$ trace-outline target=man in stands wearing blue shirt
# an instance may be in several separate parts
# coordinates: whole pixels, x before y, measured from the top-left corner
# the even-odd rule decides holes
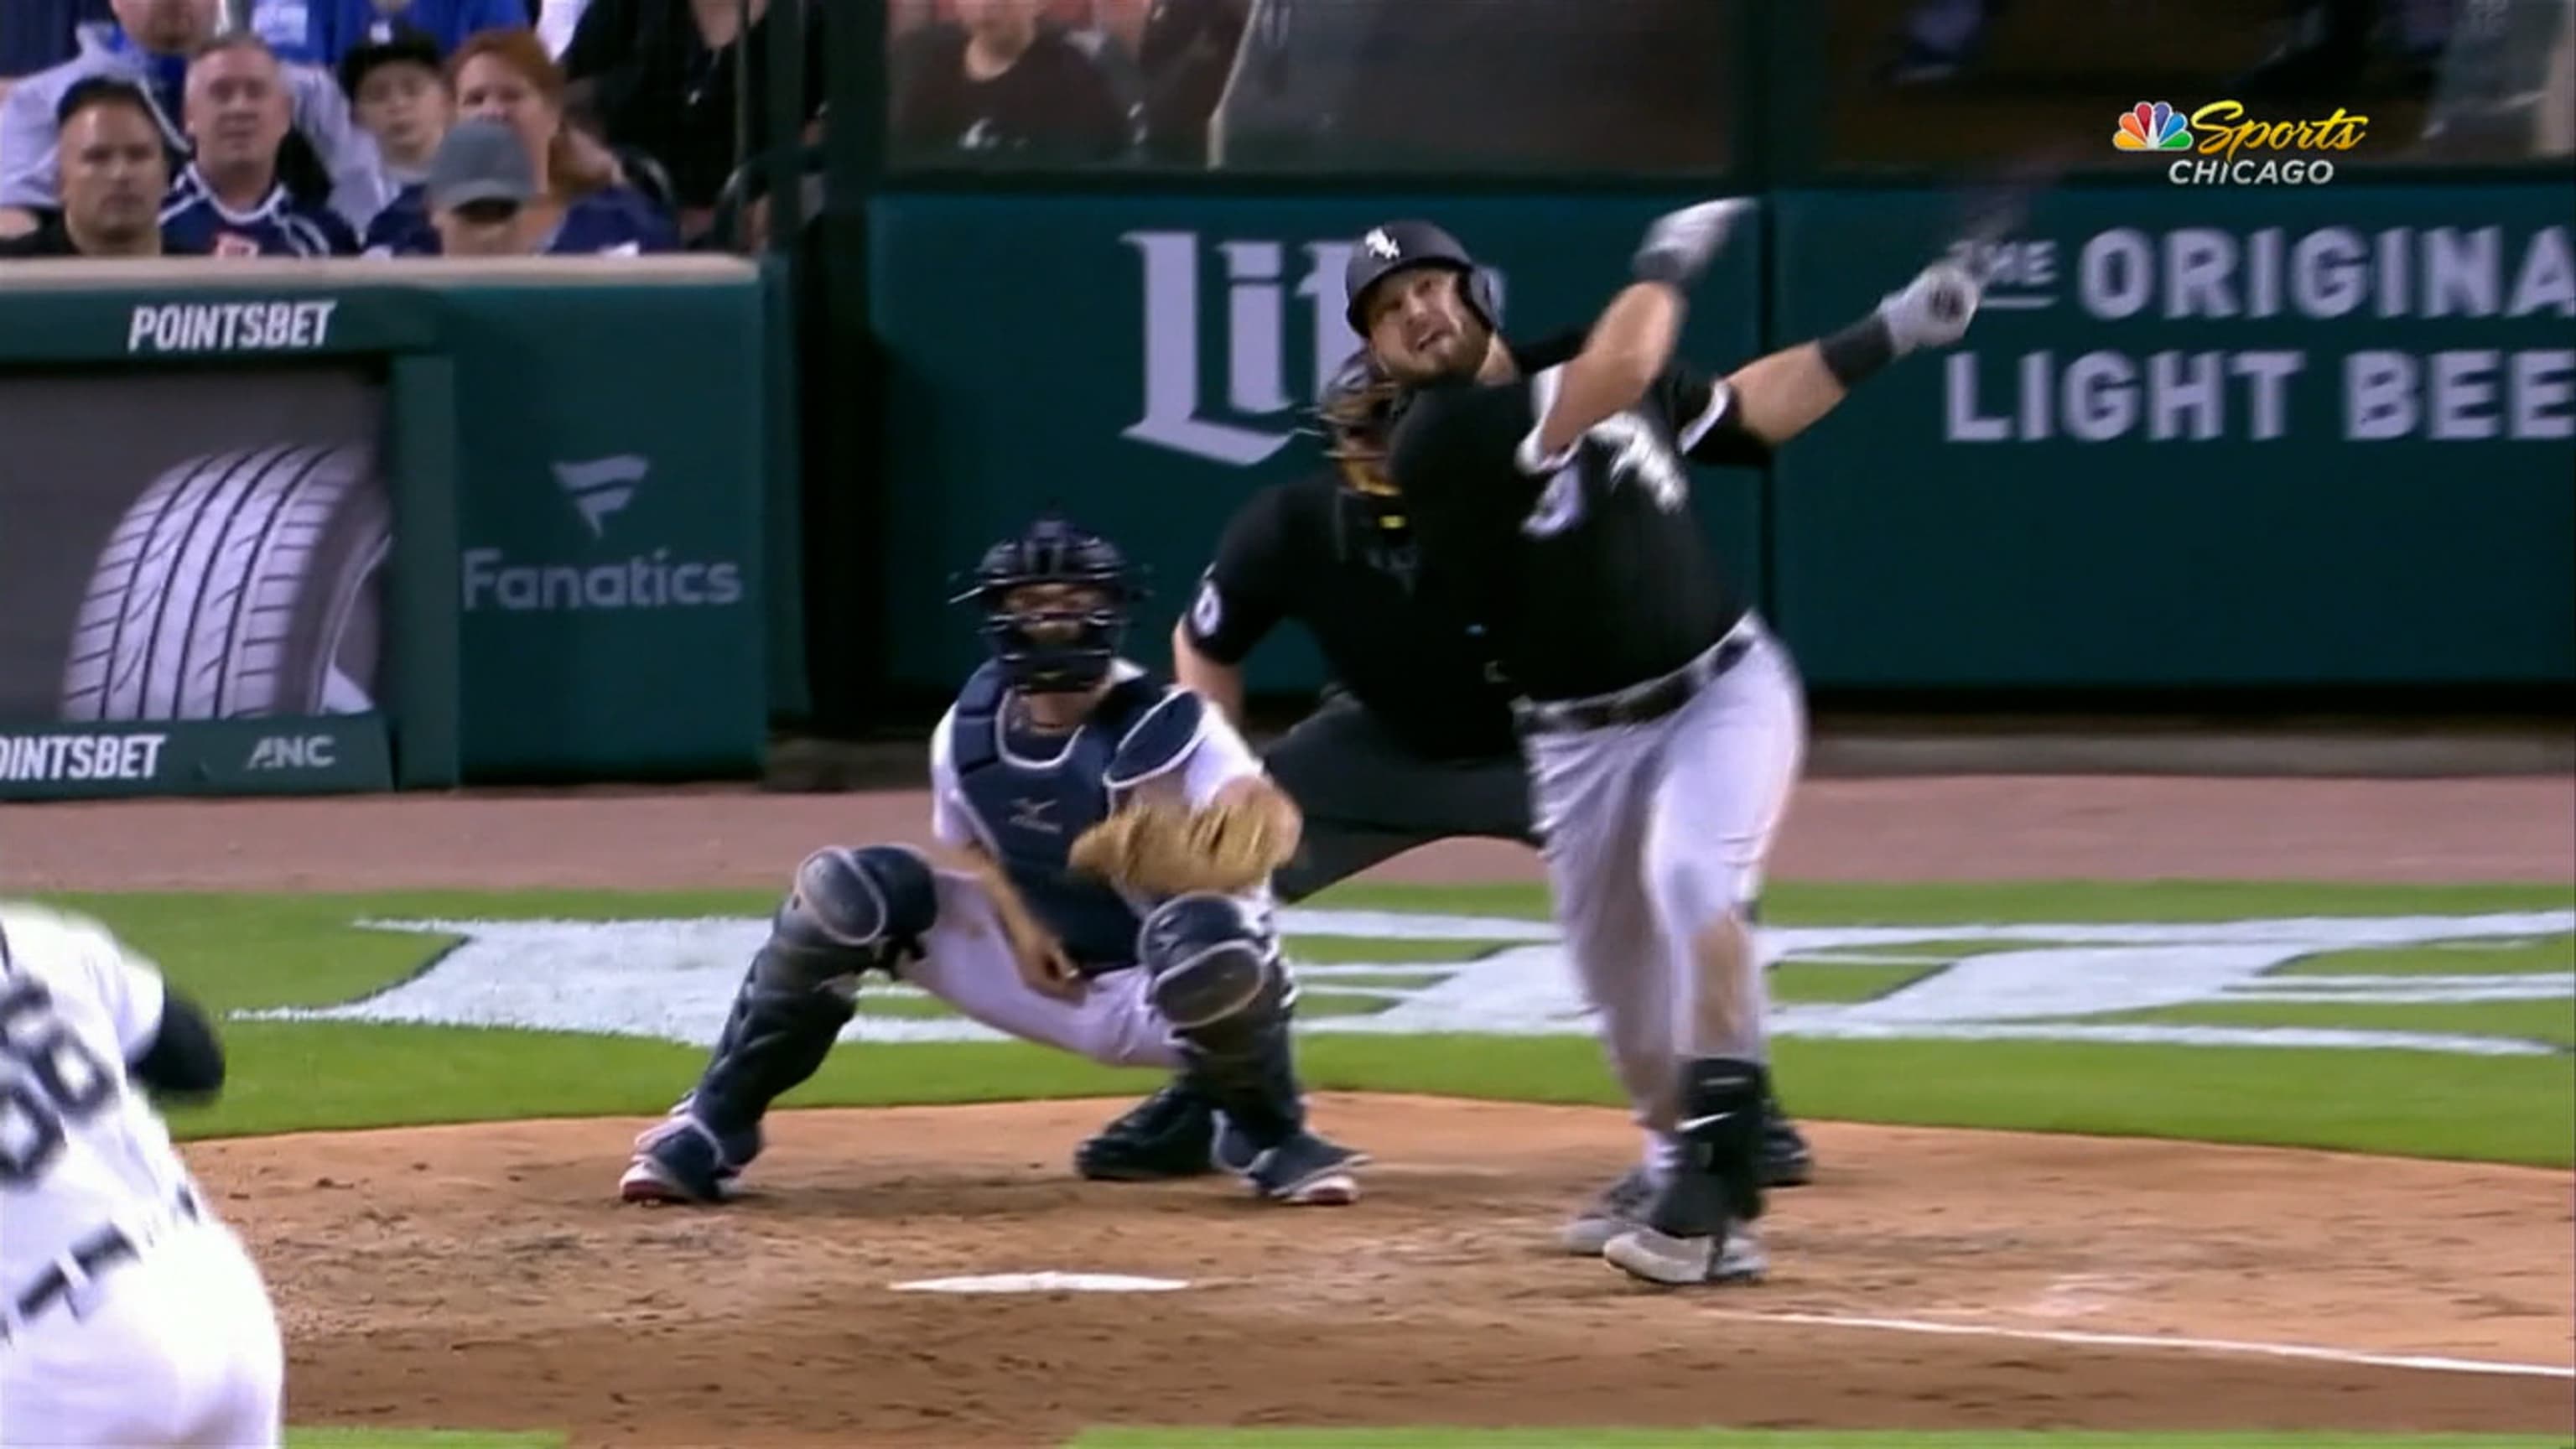
[[[334,68],[358,46],[390,40],[398,29],[407,28],[428,36],[441,53],[450,52],[478,30],[530,26],[534,14],[526,0],[252,0],[249,24],[286,59]]]
[[[20,80],[0,103],[0,237],[24,231],[60,205],[56,149],[57,113],[64,95],[75,83],[97,76],[112,76],[140,86],[150,103],[174,165],[189,152],[181,121],[188,58],[218,33],[222,0],[110,0],[116,24],[83,29],[80,52],[73,59]],[[391,198],[374,141],[355,125],[335,76],[309,66],[288,65],[283,72],[292,126],[327,180],[331,207],[355,230],[362,231]]]
[[[280,62],[263,41],[249,32],[237,32],[217,40],[193,60],[186,80],[185,120],[195,159],[182,171],[160,215],[163,235],[190,250],[218,257],[355,255],[359,248],[353,229],[328,209],[298,203],[278,177],[278,152],[289,130],[289,108]]]

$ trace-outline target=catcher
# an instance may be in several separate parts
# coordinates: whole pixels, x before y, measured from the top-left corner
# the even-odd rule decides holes
[[[944,866],[903,845],[824,848],[801,862],[699,1081],[664,1120],[639,1136],[619,1191],[628,1202],[719,1203],[762,1148],[761,1119],[772,1102],[814,1073],[853,1014],[861,981],[874,971],[925,990],[993,1029],[1111,1064],[1172,1069],[1214,1104],[1219,1120],[1211,1155],[1267,1200],[1298,1205],[1347,1205],[1359,1196],[1354,1172],[1367,1158],[1309,1131],[1291,1047],[1292,983],[1271,924],[1270,873],[1296,850],[1301,818],[1230,724],[1195,693],[1151,676],[1118,653],[1138,592],[1115,545],[1051,513],[988,550],[960,602],[980,605],[989,660],[970,678],[932,736],[933,834],[961,858]]]

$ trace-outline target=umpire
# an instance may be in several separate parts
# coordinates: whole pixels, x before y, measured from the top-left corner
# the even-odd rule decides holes
[[[1397,390],[1369,365],[1363,350],[1338,372],[1316,409],[1331,466],[1255,493],[1233,516],[1173,636],[1174,674],[1241,723],[1244,661],[1282,622],[1302,623],[1324,655],[1329,680],[1316,709],[1265,750],[1265,765],[1305,815],[1302,850],[1273,880],[1276,897],[1290,904],[1415,847],[1462,836],[1515,840],[1535,847],[1527,767],[1512,726],[1510,685],[1492,664],[1477,625],[1441,610],[1442,589],[1425,586],[1421,559],[1384,462]],[[1074,1165],[1085,1178],[1122,1181],[1157,1180],[1208,1172],[1214,1130],[1209,1108],[1174,1082],[1155,1093],[1078,1147]],[[1813,1151],[1774,1099],[1765,1103],[1765,1185],[1788,1188],[1812,1181]],[[1582,335],[1571,333],[1512,353],[1527,373],[1561,362],[1581,349]],[[1768,449],[1750,444],[1733,461],[1759,466]]]

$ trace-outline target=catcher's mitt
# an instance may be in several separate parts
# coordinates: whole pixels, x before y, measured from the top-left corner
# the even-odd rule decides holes
[[[1131,803],[1085,831],[1072,845],[1068,861],[1074,869],[1150,896],[1161,897],[1193,892],[1237,894],[1260,885],[1296,851],[1302,824],[1294,806],[1274,791],[1222,798],[1197,811],[1177,801],[1159,798]]]

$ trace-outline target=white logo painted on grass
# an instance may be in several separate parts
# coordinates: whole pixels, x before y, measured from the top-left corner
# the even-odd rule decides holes
[[[2013,1040],[2412,1050],[2481,1055],[2547,1055],[2549,1044],[2461,1034],[2320,1027],[2158,1025],[2071,1020],[2147,1009],[2230,1002],[2387,1003],[2576,999],[2576,973],[2273,977],[2273,969],[2308,956],[2358,949],[2461,945],[2576,932],[2576,910],[2456,916],[2286,918],[2227,922],[1798,927],[1765,930],[1766,953],[1795,960],[1884,960],[1931,967],[1931,974],[1871,1002],[1784,1006],[1775,1015],[1775,1035],[1866,1040]],[[286,1008],[243,1015],[289,1020],[351,1020],[564,1030],[652,1037],[711,1045],[767,922],[745,918],[618,921],[367,921],[371,928],[460,938],[425,971],[368,999],[325,1009]],[[1590,1020],[1552,925],[1522,920],[1411,913],[1285,909],[1278,922],[1289,936],[1522,942],[1464,963],[1355,963],[1301,968],[1311,988],[1387,1000],[1376,1014],[1305,1018],[1305,1033],[1584,1035]],[[961,1018],[860,1014],[841,1035],[845,1041],[970,1041],[999,1039],[993,1031]],[[1953,942],[1974,953],[1949,962],[1896,950]],[[873,979],[862,994],[915,994]]]

